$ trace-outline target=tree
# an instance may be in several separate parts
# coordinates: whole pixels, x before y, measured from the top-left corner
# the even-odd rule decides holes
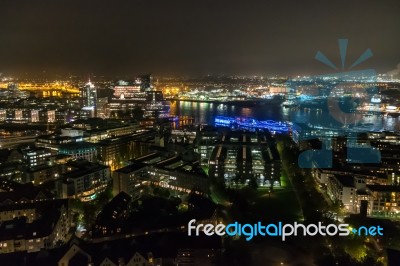
[[[364,243],[364,239],[358,236],[354,236],[346,239],[345,240],[343,244],[345,252],[352,258],[357,261],[360,262],[364,261],[367,255],[367,249]]]

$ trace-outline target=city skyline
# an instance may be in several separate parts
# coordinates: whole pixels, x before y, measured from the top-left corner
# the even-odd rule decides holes
[[[314,1],[272,3],[264,1],[254,1],[247,3],[240,1],[199,2],[187,1],[176,1],[167,3],[160,1],[123,1],[111,4],[104,1],[68,1],[54,2],[41,0],[33,3],[28,1],[2,1],[0,8],[5,11],[0,20],[0,73],[21,76],[91,75],[120,76],[152,72],[156,75],[191,75],[200,76],[209,74],[222,75],[296,75],[332,73],[330,69],[313,59],[317,51],[321,49],[335,64],[340,62],[337,39],[344,38],[349,39],[348,55],[349,61],[354,61],[365,49],[370,48],[374,55],[362,68],[374,68],[380,73],[386,73],[399,68],[400,54],[397,48],[400,42],[397,32],[399,4],[395,1],[370,2],[359,5],[356,1],[320,4]]]
[[[400,0],[331,1],[203,0],[121,0],[117,1],[95,0],[1,0],[0,20],[0,265],[175,266],[238,266],[309,265],[400,266],[400,38],[398,34]]]

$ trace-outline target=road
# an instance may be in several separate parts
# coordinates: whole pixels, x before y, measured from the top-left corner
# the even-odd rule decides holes
[[[18,145],[28,143],[34,143],[36,139],[37,136],[24,136],[22,137],[17,137],[1,138],[0,141],[0,148],[12,148]]]

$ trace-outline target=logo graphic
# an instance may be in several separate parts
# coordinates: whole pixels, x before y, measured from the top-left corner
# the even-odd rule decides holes
[[[298,143],[303,143],[315,139],[321,141],[321,149],[309,149],[302,152],[297,160],[300,168],[333,168],[333,148],[342,147],[336,143],[345,139],[343,147],[345,156],[348,163],[380,163],[380,151],[365,144],[361,144],[357,141],[360,134],[373,129],[365,126],[363,113],[371,111],[371,99],[379,92],[373,83],[377,80],[377,75],[374,69],[356,70],[351,70],[373,55],[371,49],[366,49],[356,61],[350,65],[347,71],[323,75],[292,79],[287,81],[287,86],[289,90],[288,101],[300,106],[301,110],[291,117],[293,125],[293,139]],[[340,68],[345,70],[348,39],[338,39],[341,64]],[[324,53],[318,51],[314,58],[335,70],[340,69]],[[306,110],[319,110],[317,114],[302,115],[302,107]]]
[[[305,225],[300,223],[295,222],[292,224],[285,224],[281,222],[276,223],[264,224],[260,222],[253,224],[243,224],[236,222],[227,225],[221,224],[213,225],[215,224],[196,224],[196,220],[192,219],[188,224],[188,236],[199,236],[201,231],[208,236],[216,235],[221,236],[241,237],[242,235],[248,241],[252,240],[255,236],[270,237],[280,237],[282,241],[285,241],[288,236],[313,236],[317,235],[326,236],[333,236],[337,235],[342,236],[347,236],[351,233],[360,236],[368,236],[383,235],[383,228],[379,226],[369,226],[371,227],[362,226],[357,229],[349,227],[349,224],[331,224],[325,225],[322,223]]]

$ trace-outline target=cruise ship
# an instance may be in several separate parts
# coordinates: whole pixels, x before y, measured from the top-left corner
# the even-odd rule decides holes
[[[126,110],[132,110],[136,108],[141,108],[144,112],[144,118],[148,119],[167,118],[169,117],[170,105],[168,101],[164,97],[162,92],[158,91],[153,88],[150,75],[139,76],[134,82],[118,81],[115,86],[113,86],[114,93],[110,101],[110,111]]]

